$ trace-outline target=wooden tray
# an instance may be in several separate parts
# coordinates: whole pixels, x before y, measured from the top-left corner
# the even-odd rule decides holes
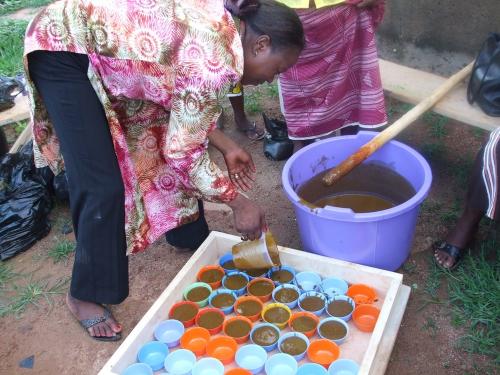
[[[282,264],[293,266],[298,271],[313,271],[319,273],[322,277],[333,276],[343,278],[349,283],[367,283],[376,289],[379,299],[376,304],[381,310],[375,329],[371,334],[361,332],[350,322],[350,335],[348,340],[340,346],[341,350],[341,358],[351,358],[360,364],[360,375],[364,374],[377,375],[385,372],[409,295],[410,288],[402,284],[402,275],[396,273],[359,265],[297,250],[279,247]],[[119,374],[128,366],[136,361],[136,355],[141,345],[153,339],[153,333],[157,324],[163,320],[168,319],[168,312],[171,306],[182,299],[182,291],[186,286],[195,281],[197,271],[204,265],[217,264],[220,256],[231,250],[232,246],[240,241],[239,237],[219,232],[212,232],[209,236],[175,277],[100,371],[98,375]]]

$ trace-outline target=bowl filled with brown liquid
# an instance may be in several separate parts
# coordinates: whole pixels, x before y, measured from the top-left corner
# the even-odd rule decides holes
[[[277,286],[283,284],[289,284],[293,282],[296,273],[295,269],[289,266],[281,265],[282,266],[273,267],[269,270],[268,274],[268,278],[270,278]]]
[[[355,303],[353,299],[348,296],[342,295],[337,295],[327,301],[326,311],[329,316],[341,319],[346,322],[350,320],[355,307]]]
[[[317,330],[319,337],[327,339],[339,344],[343,343],[346,339],[348,335],[349,330],[348,326],[346,322],[337,318],[331,317],[322,320],[318,326]]]
[[[291,309],[297,308],[298,301],[300,294],[300,289],[296,285],[290,284],[282,284],[277,286],[272,295],[273,300],[278,303],[282,303],[286,305]]]
[[[233,312],[234,304],[237,298],[236,294],[232,291],[227,289],[220,289],[213,291],[209,298],[209,306],[220,309],[223,313],[227,315]]]
[[[297,332],[289,332],[284,335],[279,339],[278,344],[278,348],[280,352],[288,354],[294,357],[298,361],[302,360],[306,353],[310,343],[308,338],[304,334]]]
[[[200,307],[204,307],[208,304],[208,300],[211,293],[212,293],[212,289],[209,284],[201,282],[195,282],[190,285],[184,290],[183,294],[184,300],[193,302],[197,303]]]
[[[326,304],[326,297],[322,293],[311,291],[300,294],[298,301],[299,308],[303,311],[307,311],[319,316],[324,312]]]
[[[235,293],[237,296],[241,296],[245,294],[246,288],[249,281],[249,276],[242,272],[238,271],[232,271],[227,273],[222,280],[222,286],[226,289],[228,289]]]

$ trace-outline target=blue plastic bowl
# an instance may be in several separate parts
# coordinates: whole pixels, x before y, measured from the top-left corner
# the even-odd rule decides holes
[[[299,332],[289,332],[280,337],[280,338],[278,342],[278,348],[280,352],[283,352],[282,347],[283,342],[287,339],[291,337],[296,337],[300,338],[305,341],[306,345],[306,348],[303,353],[298,354],[293,356],[297,362],[303,359],[306,353],[310,343],[309,339],[303,334]]]
[[[184,349],[179,349],[169,354],[168,354],[165,360],[164,367],[168,374],[173,375],[186,375],[191,373],[192,369],[196,362],[196,357],[194,353],[188,350]]]
[[[328,372],[323,366],[316,363],[307,363],[301,366],[300,366],[296,374],[297,375],[328,375]]]
[[[174,319],[170,319],[160,322],[155,329],[154,334],[155,339],[166,344],[169,348],[178,346],[181,338],[185,330],[183,323]]]
[[[215,358],[203,358],[198,361],[192,368],[192,375],[224,375],[224,366],[221,361]]]
[[[153,371],[151,367],[148,365],[144,363],[134,363],[126,368],[122,373],[121,371],[121,375],[153,375]]]
[[[292,275],[292,279],[287,281],[285,281],[273,280],[276,286],[284,284],[288,284],[292,283],[294,278],[295,278],[296,273],[295,269],[289,266],[281,265],[283,266],[273,267],[268,271],[267,277],[270,279],[274,271],[284,270],[289,271]]]
[[[250,333],[250,339],[253,344],[259,345],[254,342],[253,337],[254,332],[259,328],[264,327],[269,327],[273,329],[277,334],[278,339],[272,344],[271,345],[263,346],[261,347],[263,348],[268,352],[272,351],[273,350],[277,347],[279,339],[280,334],[280,330],[276,325],[269,323],[259,323],[261,324],[254,325]]]
[[[317,286],[321,283],[321,278],[319,274],[313,272],[303,271],[305,272],[300,272],[296,274],[293,283],[299,287],[303,291],[314,291]]]
[[[325,311],[326,305],[326,297],[321,293],[313,291],[309,291],[301,294],[298,300],[298,305],[301,311],[308,311],[314,313],[315,315],[319,316]],[[304,299],[311,296],[313,296],[318,297],[322,299],[324,303],[322,308],[316,311],[312,311],[306,310],[303,308],[301,304]]]
[[[232,269],[225,268],[224,265],[227,262],[233,260],[233,256],[231,252],[228,252],[224,254],[219,258],[219,264],[225,271],[227,275],[228,272],[237,271],[237,269],[236,268]]]
[[[331,363],[328,370],[328,375],[357,375],[359,370],[359,365],[355,361],[348,359],[340,359]]]
[[[317,331],[318,335],[322,338],[327,339],[334,342],[339,345],[343,343],[347,338],[349,334],[349,328],[347,324],[344,320],[334,317],[331,317],[324,319],[318,324]],[[340,324],[345,327],[346,331],[346,334],[341,338],[337,339],[333,339],[326,337],[325,337],[321,334],[320,329],[322,325],[330,321],[334,321]]]
[[[344,295],[337,295],[327,301],[327,307],[326,311],[329,316],[336,317],[343,320],[347,322],[351,319],[353,312],[356,306],[355,307],[355,302],[351,297]],[[332,302],[337,300],[341,300],[346,301],[352,306],[352,309],[350,313],[344,316],[335,316],[331,314],[328,310],[328,305]]]
[[[237,294],[232,291],[228,289],[218,289],[214,291],[213,291],[209,297],[209,305],[214,308],[219,308],[223,313],[227,315],[232,313],[234,310],[234,302],[231,306],[224,308],[216,307],[212,305],[212,299],[216,296],[220,294],[231,294],[234,298],[236,303],[237,296],[235,295]]]
[[[233,271],[227,273],[222,280],[222,286],[226,289],[228,289],[234,292],[238,297],[243,295],[245,294],[247,285],[250,279],[248,275],[246,273],[238,271]],[[228,277],[229,277],[236,274],[241,275],[247,280],[247,284],[243,287],[237,290],[233,290],[226,287],[225,283]]]
[[[247,369],[253,374],[257,374],[261,372],[264,368],[267,358],[267,352],[261,346],[253,344],[249,344],[241,347],[237,351],[235,357],[235,361],[237,365],[241,368]]]
[[[276,300],[275,296],[276,294],[279,290],[289,288],[287,289],[292,289],[298,292],[298,296],[296,300],[289,303],[284,303],[291,309],[293,309],[297,307],[299,296],[300,298],[301,291],[296,285],[290,284],[281,284],[273,290],[272,297],[275,302],[279,303],[283,303],[283,302]]]
[[[167,345],[165,343],[158,341],[150,341],[142,346],[139,350],[137,357],[138,362],[147,364],[154,370],[152,371],[157,371],[163,368],[164,362],[169,352]]]
[[[271,356],[267,361],[265,365],[265,371],[267,375],[295,375],[297,371],[298,364],[294,357],[288,354],[283,353],[279,353]]]
[[[317,291],[323,293],[331,298],[337,295],[345,295],[348,289],[348,285],[346,281],[342,279],[338,278],[331,277],[323,280],[317,287]]]

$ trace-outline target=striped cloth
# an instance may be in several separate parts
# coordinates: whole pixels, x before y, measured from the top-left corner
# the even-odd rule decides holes
[[[370,128],[381,126],[387,123],[382,86],[380,77],[374,31],[383,14],[383,1],[377,7],[360,9],[352,5],[342,5],[317,9],[296,10],[303,24],[306,38],[306,46],[295,65],[280,76],[280,94],[282,109],[287,123],[289,138],[294,139],[310,139],[329,134],[340,128],[353,125]]]
[[[500,128],[498,128],[491,133],[489,139],[484,148],[483,161],[482,175],[488,199],[488,206],[486,212],[486,216],[492,219],[496,219],[496,216],[500,216],[498,211],[500,204],[498,195],[500,186],[499,185],[499,162],[498,158],[500,153]]]

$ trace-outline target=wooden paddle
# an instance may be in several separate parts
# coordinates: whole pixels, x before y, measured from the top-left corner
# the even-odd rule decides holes
[[[466,78],[471,72],[474,63],[471,63],[449,78],[428,97],[422,101],[390,126],[384,130],[337,166],[329,170],[325,175],[322,180],[325,185],[330,186],[339,180],[367,158],[387,142],[391,140],[433,106],[441,99],[455,86]]]

